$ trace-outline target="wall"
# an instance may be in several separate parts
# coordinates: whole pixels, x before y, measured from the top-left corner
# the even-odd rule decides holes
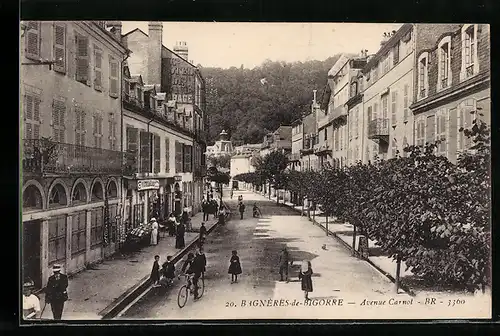
[[[251,161],[251,157],[249,156],[235,156],[231,158],[230,172],[230,176],[233,177],[239,174],[248,173],[252,171]]]
[[[141,74],[146,84],[150,84],[147,79],[148,59],[148,37],[145,33],[138,29],[137,29],[124,36],[123,39],[124,43],[132,52],[127,60],[131,75]]]

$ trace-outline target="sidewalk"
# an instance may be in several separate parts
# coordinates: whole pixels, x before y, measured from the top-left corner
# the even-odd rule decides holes
[[[175,237],[161,236],[157,246],[149,246],[129,255],[117,255],[96,265],[92,269],[83,271],[72,276],[69,280],[68,292],[69,298],[65,305],[63,313],[63,319],[68,320],[91,319],[101,319],[100,312],[110,305],[124,293],[143,279],[151,270],[155,255],[160,255],[160,264],[164,262],[169,254],[174,256],[182,250],[175,248]],[[199,231],[204,214],[200,212],[191,218],[193,230]],[[185,246],[199,237],[197,232],[185,232]],[[43,313],[42,318],[52,319],[51,306],[47,305]],[[217,220],[212,217],[205,224],[207,229],[216,224]],[[42,309],[44,305],[44,294],[40,292],[39,296]]]

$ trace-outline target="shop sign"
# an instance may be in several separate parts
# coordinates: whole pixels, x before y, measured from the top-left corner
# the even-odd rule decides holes
[[[159,180],[140,180],[138,181],[137,182],[137,189],[138,191],[155,189],[159,189],[160,185],[160,184]]]
[[[174,177],[174,181],[177,182],[182,181],[182,176],[178,175],[177,175],[175,176]]]

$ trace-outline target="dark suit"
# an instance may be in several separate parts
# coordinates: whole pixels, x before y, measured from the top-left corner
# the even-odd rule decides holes
[[[59,278],[56,280],[56,274],[49,277],[45,292],[46,294],[45,301],[51,305],[54,320],[61,320],[61,318],[64,306],[64,302],[68,300],[67,290],[68,284],[68,277],[64,274],[59,274]]]

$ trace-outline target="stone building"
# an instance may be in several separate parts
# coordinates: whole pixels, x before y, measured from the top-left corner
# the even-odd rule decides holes
[[[122,193],[121,182],[123,159],[121,148],[120,120],[121,116],[121,65],[127,55],[127,49],[106,30],[103,22],[89,21],[40,22],[33,21],[22,23],[20,50],[22,163],[22,240],[23,275],[32,279],[38,288],[45,286],[53,263],[62,263],[65,273],[74,273],[114,252],[118,248],[117,236],[122,223],[120,219],[121,205],[120,198]]]

